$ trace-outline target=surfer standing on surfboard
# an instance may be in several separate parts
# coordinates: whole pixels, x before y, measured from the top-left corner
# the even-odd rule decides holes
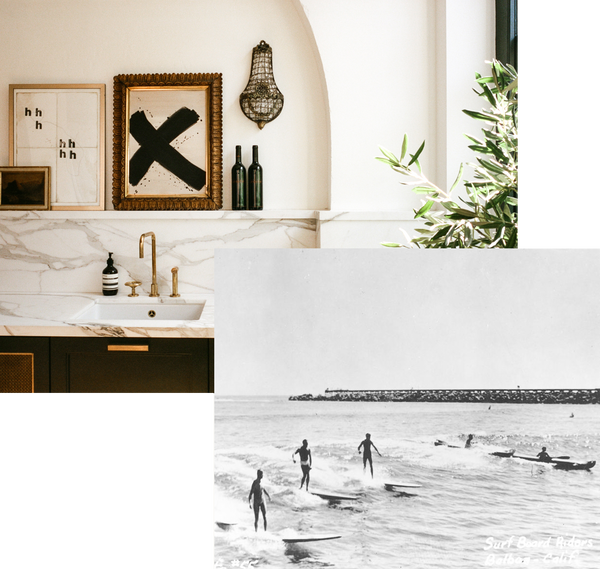
[[[309,489],[310,475],[310,471],[312,467],[312,457],[310,449],[308,447],[308,443],[305,438],[302,442],[302,446],[295,451],[292,456],[294,463],[296,463],[295,457],[296,453],[300,455],[300,462],[303,475],[300,488],[301,490],[306,480],[306,491],[310,490]]]
[[[253,481],[248,498],[249,507],[254,510],[255,519],[254,526],[256,532],[258,524],[259,511],[262,511],[265,532],[267,530],[266,507],[263,492],[271,501],[271,498],[267,491],[261,486],[261,480],[263,477],[263,472],[259,469],[257,472],[257,478]],[[252,496],[254,496],[253,504],[250,504]]]
[[[359,455],[361,451],[361,447],[363,447],[363,469],[366,470],[366,465],[367,461],[369,462],[371,475],[373,479],[373,469],[371,447],[373,447],[380,457],[381,455],[377,448],[371,440],[370,437],[371,437],[370,433],[366,433],[365,438],[358,447]]]

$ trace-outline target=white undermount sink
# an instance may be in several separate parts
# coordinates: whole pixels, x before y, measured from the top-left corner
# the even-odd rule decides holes
[[[131,320],[152,322],[160,320],[181,321],[192,321],[200,319],[205,303],[203,302],[192,302],[182,303],[154,301],[132,302],[120,302],[98,301],[92,305],[76,315],[73,321],[82,322],[98,322]]]

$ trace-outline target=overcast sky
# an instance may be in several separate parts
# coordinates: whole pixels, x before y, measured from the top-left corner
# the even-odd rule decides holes
[[[600,252],[591,250],[428,250],[216,250],[216,369],[215,394],[318,394],[329,388],[358,389],[453,388],[495,388],[598,387],[597,373],[600,368],[600,304],[599,297]]]

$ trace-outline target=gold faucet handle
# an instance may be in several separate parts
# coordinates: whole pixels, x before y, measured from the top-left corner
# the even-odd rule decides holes
[[[180,294],[178,292],[178,267],[175,267],[171,269],[172,275],[172,292],[171,297],[180,297]]]
[[[136,287],[141,286],[142,283],[138,281],[132,281],[124,283],[126,287],[127,286],[131,287],[131,294],[127,295],[130,297],[137,297],[140,295],[135,292]]]

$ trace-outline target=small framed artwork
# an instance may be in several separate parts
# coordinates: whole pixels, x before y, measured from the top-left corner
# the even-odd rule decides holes
[[[50,206],[50,167],[0,167],[0,209],[7,210],[48,210]]]
[[[18,167],[44,165],[51,167],[51,186],[50,209],[61,210],[103,210],[105,193],[104,175],[105,169],[105,84],[34,84],[30,85],[10,85],[9,110],[10,164]]]
[[[119,75],[114,78],[113,169],[113,205],[116,210],[213,210],[222,208],[222,74],[149,74],[145,75]]]

